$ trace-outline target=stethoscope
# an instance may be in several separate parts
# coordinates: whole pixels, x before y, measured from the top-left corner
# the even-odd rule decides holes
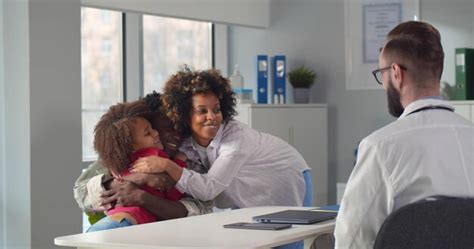
[[[443,106],[425,106],[427,107],[423,107],[419,109],[413,111],[408,114],[407,115],[407,116],[413,114],[423,111],[428,110],[435,110],[439,109],[440,110],[444,110],[452,112],[455,111],[451,108],[450,108]]]

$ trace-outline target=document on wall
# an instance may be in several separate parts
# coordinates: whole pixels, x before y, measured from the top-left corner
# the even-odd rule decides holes
[[[419,0],[345,0],[346,26],[345,33],[346,61],[346,89],[353,90],[383,89],[380,85],[375,82],[370,72],[378,67],[378,60],[380,49],[385,43],[388,32],[401,22],[411,20],[418,20],[419,14]]]
[[[377,63],[380,49],[384,43],[388,32],[401,22],[402,18],[402,3],[380,3],[376,4],[363,4],[363,63]]]

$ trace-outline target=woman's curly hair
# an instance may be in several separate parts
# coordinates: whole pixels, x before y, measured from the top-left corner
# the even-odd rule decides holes
[[[126,103],[121,103],[111,106],[107,112],[101,118],[95,127],[94,132],[94,148],[97,152],[105,167],[112,173],[118,176],[128,168],[129,161],[129,157],[134,150],[133,147],[133,137],[136,120],[141,117],[146,119],[150,114],[150,110],[143,100]]]
[[[187,69],[176,72],[178,73],[172,75],[165,85],[162,98],[163,102],[163,107],[167,115],[174,124],[175,128],[184,139],[192,135],[190,126],[192,103],[192,98],[194,94],[202,94],[210,91],[216,95],[220,102],[220,106],[224,122],[230,120],[237,114],[235,110],[236,101],[235,94],[232,90],[228,79],[220,75],[219,71],[212,69],[200,71],[193,71]]]

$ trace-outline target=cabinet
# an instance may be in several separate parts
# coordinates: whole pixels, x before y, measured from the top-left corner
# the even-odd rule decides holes
[[[312,170],[313,190],[313,205],[320,206],[327,204],[328,190],[328,184],[327,159],[328,155],[327,144],[327,136],[328,132],[327,123],[327,104],[289,104],[281,105],[259,104],[240,104],[236,109],[238,113],[235,119],[247,124],[254,129],[274,135],[283,139],[293,146],[304,158],[309,166]]]
[[[474,124],[474,101],[470,100],[472,101],[450,101],[450,105],[451,103],[455,108],[455,112],[459,114],[467,119],[472,121]]]

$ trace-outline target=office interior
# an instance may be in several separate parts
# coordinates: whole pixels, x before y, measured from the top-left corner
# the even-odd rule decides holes
[[[256,89],[256,72],[255,59],[258,54],[286,55],[288,68],[302,64],[312,67],[319,75],[310,93],[310,103],[327,105],[327,148],[312,148],[327,151],[327,196],[325,205],[337,203],[337,184],[346,182],[354,165],[354,150],[361,139],[394,120],[387,112],[386,95],[367,71],[368,78],[375,87],[368,89],[350,89],[347,64],[346,10],[347,0],[208,0],[204,1],[168,0],[0,0],[0,231],[0,248],[55,248],[53,238],[64,235],[80,233],[82,229],[82,215],[73,197],[73,184],[84,166],[82,154],[81,101],[81,8],[86,7],[210,22],[215,23],[214,64],[226,77],[232,73],[234,65],[238,64],[246,88]],[[455,73],[455,47],[474,47],[474,0],[403,0],[415,6],[419,20],[428,21],[440,30],[445,54],[443,82],[454,83]],[[125,76],[127,82],[140,81],[139,56],[133,51],[128,54],[128,68],[134,72]],[[131,89],[127,97],[131,99],[140,97]],[[288,103],[292,103],[291,87],[288,83]],[[139,34],[139,30],[130,29],[129,32]],[[474,107],[471,115],[474,120]]]

